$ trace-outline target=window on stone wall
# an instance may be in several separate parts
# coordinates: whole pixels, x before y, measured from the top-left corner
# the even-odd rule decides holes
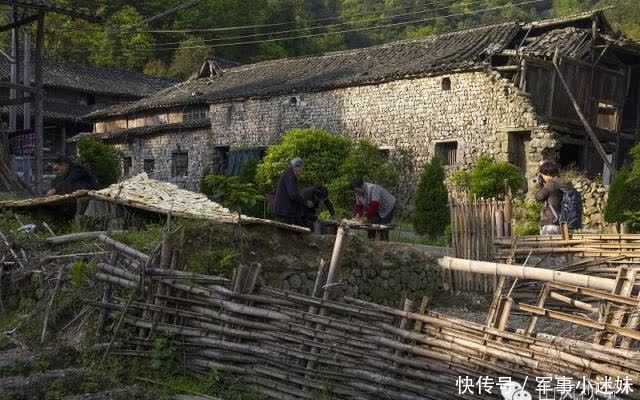
[[[451,90],[451,79],[448,77],[446,77],[442,79],[442,90],[447,91]]]
[[[132,172],[132,157],[128,156],[127,157],[123,157],[122,163],[123,167],[123,176],[126,177],[130,177]]]
[[[144,163],[143,165],[144,171],[147,175],[152,176],[154,172],[155,168],[155,160],[153,159],[144,159]]]
[[[457,161],[457,157],[458,141],[452,141],[446,142],[436,143],[435,148],[435,154],[440,157],[444,165],[455,165]]]
[[[176,151],[172,153],[172,176],[186,176],[188,173],[188,152],[184,151]]]
[[[195,108],[185,111],[183,115],[183,121],[187,122],[190,121],[195,121],[205,119],[207,119],[209,115],[209,109],[205,107],[198,107],[200,108]]]

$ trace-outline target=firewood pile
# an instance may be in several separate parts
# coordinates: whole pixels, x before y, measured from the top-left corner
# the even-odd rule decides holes
[[[530,379],[529,392],[535,393],[535,377],[561,377],[594,385],[606,378],[637,384],[640,380],[639,331],[630,326],[637,315],[638,300],[627,293],[632,281],[628,275],[624,284],[614,279],[548,271],[531,271],[514,265],[483,263],[479,266],[468,260],[442,259],[443,267],[479,273],[539,280],[547,283],[548,294],[563,291],[600,297],[610,305],[622,304],[637,311],[620,316],[613,307],[609,315],[616,316],[590,325],[599,334],[597,343],[536,333],[535,322],[539,316],[559,316],[546,308],[544,301],[525,309],[532,313],[532,322],[523,330],[508,329],[506,322],[513,302],[501,295],[489,312],[487,324],[475,323],[428,310],[428,299],[424,298],[418,303],[404,297],[399,310],[350,297],[335,299],[331,289],[339,285],[340,258],[346,244],[347,227],[340,226],[330,265],[321,262],[313,294],[309,296],[257,285],[261,265],[239,266],[230,280],[181,270],[173,233],[166,233],[162,243],[150,254],[144,254],[112,240],[113,254],[99,263],[96,278],[104,284],[103,301],[91,303],[100,310],[99,331],[105,354],[151,357],[154,337],[169,334],[187,368],[196,375],[207,375],[212,369],[239,374],[270,399],[311,399],[317,390],[328,390],[334,399],[463,399],[460,390],[461,379],[501,381],[503,376],[522,383]],[[494,388],[492,393],[477,394],[472,398],[499,398],[500,389]],[[121,334],[124,326],[138,334]],[[637,392],[619,398],[634,398]],[[618,286],[626,288],[613,294]]]

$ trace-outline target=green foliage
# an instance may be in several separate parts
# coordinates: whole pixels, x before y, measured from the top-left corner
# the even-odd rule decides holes
[[[444,183],[445,175],[441,160],[435,156],[428,165],[426,165],[421,175],[420,181],[417,188],[415,198],[415,209],[413,217],[413,225],[416,232],[422,235],[427,235],[433,238],[439,236],[443,235],[446,227],[450,221],[448,202],[448,192]]]
[[[83,138],[78,142],[77,147],[79,155],[79,162],[95,174],[99,184],[103,186],[107,186],[117,182],[120,177],[121,170],[120,165],[122,157],[122,153],[114,147],[95,139]]]
[[[640,226],[640,145],[635,145],[630,152],[632,159],[631,163],[618,171],[609,187],[609,192],[604,217],[607,222],[614,223],[629,223],[635,232]]]
[[[521,174],[519,168],[514,165],[507,162],[497,162],[491,156],[482,155],[474,167],[469,171],[458,171],[453,174],[451,182],[459,189],[466,191],[473,195],[480,197],[488,198],[497,197],[504,194],[505,190],[505,180],[513,193],[517,193],[521,189],[524,184],[524,178]]]
[[[139,25],[143,18],[133,6],[124,6],[108,18],[103,30],[89,32],[89,45],[92,50],[90,54],[90,61],[97,65],[106,67],[126,69],[141,69],[153,55],[152,47],[155,42],[151,35],[140,30],[135,30],[127,32],[120,31],[133,26],[144,29],[149,27],[144,24]]]
[[[89,264],[85,264],[83,260],[79,260],[74,262],[68,272],[68,277],[69,277],[74,288],[80,288],[91,276],[93,269],[93,265]]]
[[[197,72],[202,65],[207,55],[208,51],[202,38],[190,36],[188,37],[180,43],[179,48],[175,53],[167,72],[169,76],[183,80],[185,80]]]
[[[228,248],[223,248],[221,249],[203,249],[189,256],[187,264],[190,271],[200,273],[216,276],[230,277],[233,269],[236,265],[236,261],[240,254]]]
[[[235,176],[211,175],[205,175],[201,182],[201,192],[207,195],[216,198],[222,198],[224,206],[236,212],[245,212],[250,209],[255,208],[258,203],[264,200],[264,196],[259,192],[253,184],[241,182],[239,177]]]
[[[352,209],[354,201],[354,194],[350,185],[351,180],[358,177],[362,178],[366,181],[378,184],[389,190],[397,184],[399,180],[399,176],[393,166],[385,160],[378,148],[369,141],[363,140],[352,147],[347,157],[342,163],[339,168],[340,175],[329,184],[330,197],[336,208],[343,211]]]
[[[615,29],[620,29],[633,38],[640,39],[640,8],[635,0],[557,0],[519,5],[512,0],[487,0],[480,3],[468,0],[456,0],[437,2],[428,13],[412,16],[420,22],[378,29],[337,34],[341,27],[326,26],[321,30],[313,29],[313,34],[327,34],[282,41],[261,41],[271,36],[249,37],[254,34],[264,34],[270,31],[305,29],[323,25],[313,20],[329,18],[335,23],[352,23],[359,28],[370,28],[382,23],[382,18],[422,9],[430,3],[425,0],[391,0],[376,2],[368,0],[329,0],[317,1],[265,0],[201,0],[195,4],[138,26],[137,30],[128,29],[144,19],[158,14],[179,4],[178,0],[149,0],[134,2],[122,0],[99,1],[95,0],[58,0],[59,4],[86,8],[107,17],[106,24],[93,24],[81,19],[51,13],[47,15],[46,56],[59,61],[143,70],[147,73],[185,78],[194,74],[212,47],[218,57],[245,63],[368,46],[401,39],[418,38],[450,31],[514,19],[530,20],[548,16],[565,15],[611,5],[617,6],[605,13]],[[201,33],[199,38],[183,34],[147,33],[147,29],[181,29],[236,26],[249,25],[256,27],[243,30],[241,35],[235,30],[219,31],[214,34]],[[7,48],[10,38],[8,32],[0,33],[0,42]],[[258,26],[273,23],[288,25],[267,29]],[[228,46],[216,45],[249,41],[244,45]],[[272,37],[300,36],[291,31],[290,35],[279,35]]]
[[[120,233],[113,234],[114,238],[138,250],[149,254],[154,249],[156,245],[161,239],[163,232],[162,226],[158,225],[148,225],[143,229],[130,229]]]
[[[517,236],[538,235],[540,231],[540,226],[539,224],[543,203],[533,200],[518,199],[514,201],[514,206],[513,208],[516,221],[515,231]]]
[[[273,190],[279,178],[288,167],[289,161],[295,157],[302,157],[305,161],[304,175],[299,178],[300,188],[310,185],[317,182],[324,184],[328,187],[331,200],[338,213],[343,215],[353,206],[354,196],[350,186],[351,180],[357,177],[379,184],[389,189],[393,188],[399,181],[398,173],[392,164],[385,160],[378,148],[367,140],[358,141],[354,146],[346,137],[320,129],[295,129],[284,134],[282,142],[269,148],[265,157],[257,167],[256,180],[258,184],[266,190]]]
[[[165,375],[169,375],[176,374],[179,370],[180,365],[178,352],[170,336],[162,335],[164,336],[159,336],[154,340],[151,355],[151,367],[155,370]]]
[[[295,129],[285,133],[280,143],[269,147],[265,156],[257,168],[256,180],[260,186],[266,190],[271,190],[275,188],[279,178],[288,167],[290,160],[297,156],[305,160],[304,175],[299,178],[300,187],[319,182],[325,184],[332,181],[338,177],[340,166],[349,153],[351,145],[349,139],[339,135],[334,134],[322,129],[309,128],[305,129]]]

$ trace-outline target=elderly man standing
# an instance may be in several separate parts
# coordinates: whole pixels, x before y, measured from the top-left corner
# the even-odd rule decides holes
[[[313,207],[312,201],[305,201],[300,193],[298,183],[298,177],[301,176],[304,170],[304,162],[301,158],[297,157],[290,161],[290,166],[279,179],[274,201],[273,212],[277,220],[289,224],[304,226],[304,222],[302,218],[304,207]]]

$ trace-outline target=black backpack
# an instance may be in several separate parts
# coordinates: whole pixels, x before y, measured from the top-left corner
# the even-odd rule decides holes
[[[574,189],[567,191],[563,191],[563,197],[560,206],[560,212],[558,213],[550,203],[549,205],[555,217],[554,223],[559,224],[562,222],[566,222],[569,229],[582,229],[582,218],[583,214],[581,197],[578,191]]]

